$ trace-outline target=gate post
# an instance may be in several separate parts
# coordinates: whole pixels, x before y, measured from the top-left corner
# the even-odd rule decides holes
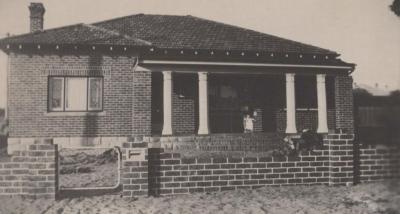
[[[142,141],[144,140],[136,138],[131,142],[127,142],[122,144],[122,164],[121,175],[122,191],[123,197],[148,196],[148,159],[147,155],[148,147],[148,143]]]
[[[52,139],[42,138],[35,139],[33,138],[25,138],[22,142],[18,142],[18,145],[6,162],[0,162],[0,195],[22,195],[35,198],[48,198],[55,199],[57,189],[57,166],[56,162],[57,154],[56,155],[57,146],[53,144]]]
[[[353,148],[354,138],[354,134],[346,134],[328,134],[324,139],[328,145],[329,151],[329,185],[333,186],[344,185],[352,185],[354,182],[354,153]]]

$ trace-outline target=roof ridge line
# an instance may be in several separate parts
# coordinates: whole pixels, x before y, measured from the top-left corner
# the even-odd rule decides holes
[[[124,16],[113,18],[105,20],[99,21],[92,23],[92,25],[95,25],[108,22],[115,21],[120,19],[131,18],[129,17],[140,16],[178,16],[182,17],[189,16],[191,15],[180,15],[166,14],[160,15],[162,14],[148,14],[142,13],[138,13],[136,14],[126,15]]]
[[[88,27],[88,28],[98,30],[103,32],[106,33],[117,36],[120,36],[126,39],[131,39],[129,40],[137,41],[143,43],[147,45],[152,45],[152,43],[148,41],[137,38],[135,38],[131,36],[125,34],[121,34],[120,32],[113,30],[107,29],[102,27],[96,26],[92,24],[85,24],[84,22],[83,26]]]

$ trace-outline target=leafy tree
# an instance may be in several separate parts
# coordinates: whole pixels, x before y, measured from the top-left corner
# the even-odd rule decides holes
[[[400,17],[400,0],[394,0],[392,4],[391,6],[390,4],[390,9],[398,16]]]
[[[398,105],[400,104],[400,90],[394,90],[396,91],[392,91],[389,96],[389,97],[391,104]]]
[[[373,95],[366,90],[367,89],[359,88],[355,88],[357,89],[353,89],[353,95],[356,96],[365,96],[369,97]]]
[[[361,88],[355,88],[357,89],[353,89],[353,93],[354,101],[355,105],[357,106],[362,104],[371,103],[373,98],[373,95],[366,90]]]

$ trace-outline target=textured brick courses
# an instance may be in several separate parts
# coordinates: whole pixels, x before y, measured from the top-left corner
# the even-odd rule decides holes
[[[363,146],[360,150],[360,155],[359,168],[355,178],[358,178],[358,182],[370,182],[382,180],[387,179],[400,179],[400,148],[396,147],[377,148],[372,146]]]
[[[151,72],[132,71],[135,57],[120,56],[116,57],[93,55],[70,55],[66,53],[61,55],[37,55],[10,53],[10,68],[8,81],[9,97],[8,95],[10,136],[14,138],[21,137],[49,137],[116,136],[120,137],[136,135],[149,135],[151,130],[151,108],[147,108],[151,105]],[[80,76],[93,73],[104,77],[103,114],[92,116],[53,116],[47,113],[47,99],[48,77],[55,74],[69,76]],[[51,150],[51,146],[42,144],[38,150]]]
[[[163,157],[162,161],[150,160],[150,165],[154,170],[149,176],[149,180],[156,181],[150,185],[151,192],[161,195],[175,194],[174,189],[179,189],[178,193],[203,192],[215,190],[222,191],[224,190],[246,188],[255,188],[266,185],[285,185],[300,184],[317,185],[315,184],[344,185],[352,182],[353,174],[353,160],[351,155],[348,155],[348,151],[353,148],[352,143],[353,135],[347,135],[341,138],[341,134],[335,134],[335,136],[326,136],[323,150],[318,150],[311,152],[302,152],[299,157],[269,157],[247,158],[174,158],[175,154],[167,154],[161,150],[159,155],[154,155],[154,157]],[[162,174],[157,173],[157,169],[166,169]],[[157,186],[163,187],[167,183],[168,188],[157,189]],[[158,166],[152,166],[154,162]],[[165,173],[172,169],[171,173]],[[338,147],[343,144],[345,147]],[[176,172],[180,170],[180,174]],[[172,184],[179,183],[180,185]]]
[[[149,172],[154,178],[154,175],[149,167],[148,161],[152,158],[155,158],[154,154],[147,154],[145,160],[137,161],[127,159],[127,153],[129,148],[142,148],[146,154],[147,148],[147,143],[132,141],[134,142],[128,142],[124,144],[124,148],[122,150],[122,168],[121,172],[122,184],[122,193],[123,197],[131,197],[148,195],[149,193],[149,176]],[[157,158],[163,157],[168,158],[172,158],[172,156],[168,156],[167,154],[162,156],[161,155],[156,157]],[[167,166],[170,171],[173,166]],[[162,176],[162,173],[158,174]],[[160,168],[157,169],[160,170]]]
[[[42,141],[38,141],[33,145],[27,145],[27,151],[15,151],[11,157],[9,162],[1,163],[0,172],[0,195],[23,195],[37,197],[55,198],[56,190],[56,185],[54,177],[56,173],[56,170],[54,165],[55,161],[55,152],[56,146]],[[53,153],[45,153],[49,151]]]

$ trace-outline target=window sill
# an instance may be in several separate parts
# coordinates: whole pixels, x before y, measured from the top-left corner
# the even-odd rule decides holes
[[[100,112],[45,112],[44,115],[47,116],[105,116],[106,114],[105,110]]]

